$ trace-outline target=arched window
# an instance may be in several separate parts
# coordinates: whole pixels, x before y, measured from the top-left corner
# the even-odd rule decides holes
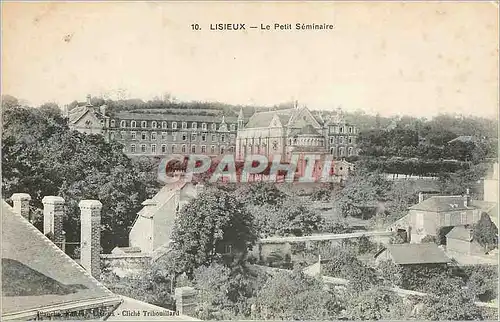
[[[187,129],[187,123],[186,122],[182,122],[182,129]]]
[[[136,126],[136,121],[134,120],[132,121],[131,122],[131,128],[135,128]]]
[[[194,122],[192,124],[192,129],[197,129],[197,124],[198,123]]]
[[[163,129],[167,129],[167,122],[162,122],[162,126],[161,124],[162,128]]]
[[[157,128],[157,122],[155,121],[154,120],[151,124],[152,128]]]
[[[203,130],[207,130],[207,124],[206,123],[202,123],[202,128]]]
[[[172,129],[177,129],[177,122],[172,122]]]
[[[126,121],[124,120],[123,119],[120,123],[120,127],[122,128],[126,128]]]
[[[115,127],[115,120],[111,120],[111,127]]]
[[[141,127],[144,128],[148,127],[147,126],[147,121],[142,121],[141,123]]]
[[[212,123],[211,127],[212,131],[215,131],[217,127],[216,123]]]
[[[354,148],[350,147],[348,149],[348,156],[352,156],[353,154],[353,149]]]

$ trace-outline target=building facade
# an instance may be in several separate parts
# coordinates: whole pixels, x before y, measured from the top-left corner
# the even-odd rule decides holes
[[[212,156],[218,156],[226,154],[235,154],[236,159],[243,160],[248,154],[262,154],[271,159],[273,155],[280,154],[285,162],[289,162],[293,155],[316,154],[320,156],[331,154],[335,160],[353,156],[358,155],[357,143],[358,129],[353,125],[346,122],[340,109],[336,114],[324,120],[321,114],[314,115],[306,107],[255,113],[246,121],[241,109],[237,118],[212,115],[185,115],[143,111],[108,113],[105,105],[98,107],[92,106],[90,94],[85,105],[76,107],[67,113],[70,128],[89,134],[101,134],[108,140],[113,140],[123,144],[125,154],[133,155],[202,154]]]

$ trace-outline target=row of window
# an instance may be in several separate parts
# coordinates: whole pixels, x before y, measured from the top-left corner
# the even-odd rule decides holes
[[[352,126],[330,126],[330,133],[357,133],[357,129]]]
[[[138,146],[131,144],[130,146],[130,153],[138,153],[138,148],[140,153],[145,153],[158,154],[157,144],[152,144],[148,147],[145,143]],[[188,153],[188,146],[184,144],[180,146],[180,151],[175,144],[170,146],[170,149],[168,149],[167,145],[164,144],[160,146],[160,151],[162,154],[175,153]],[[191,145],[189,153],[207,153],[207,146],[203,145],[199,146],[195,145]],[[210,145],[210,153],[215,154],[217,153],[222,154],[226,153],[226,146],[220,146],[218,150],[215,145]],[[234,153],[234,147],[230,146],[227,150],[228,153]]]
[[[168,127],[168,122],[164,121],[160,123],[156,121],[151,121],[151,128],[156,129],[154,128],[158,128],[167,129]],[[129,128],[137,128],[137,122],[133,120],[129,122]],[[127,121],[123,119],[120,123],[120,128],[127,128]],[[178,129],[178,123],[174,121],[170,123],[172,129]],[[198,123],[192,121],[190,129],[198,129]],[[148,121],[141,121],[141,128],[148,128]],[[188,129],[188,122],[181,122],[181,129]],[[201,123],[201,130],[208,130],[207,123]],[[229,127],[230,131],[236,131],[236,124],[230,124]],[[213,131],[217,130],[217,124],[212,122],[211,127]],[[116,127],[116,121],[111,119],[110,123],[111,127]],[[225,123],[219,125],[219,130],[224,129]]]
[[[337,151],[337,148],[330,148],[330,154],[341,157],[346,156],[345,152],[346,150],[344,147],[340,147]],[[355,155],[354,150],[351,146],[347,149],[347,156],[351,156]]]
[[[345,144],[343,143],[351,144],[355,144],[355,137],[350,137],[352,136],[347,137],[347,140],[345,140],[346,138],[342,136],[340,136],[336,139],[335,137],[330,137],[330,144]]]
[[[126,139],[137,140],[137,134],[135,131],[131,131],[128,137],[126,131],[121,131],[118,139]],[[181,141],[188,141],[189,133],[179,133],[179,137]],[[209,134],[203,133],[199,135],[201,142],[206,142]],[[149,139],[152,140],[158,140],[158,132],[151,132]],[[161,132],[160,136],[161,140],[168,140],[168,132]],[[190,136],[192,143],[198,139],[198,133],[191,133]],[[148,132],[141,132],[140,139],[143,140],[148,140]],[[217,142],[218,138],[218,134],[211,134],[211,142]],[[177,137],[178,133],[172,131],[171,136],[173,141],[177,141]],[[220,142],[226,142],[227,136],[224,134],[220,134]],[[233,133],[229,135],[230,142],[234,142],[236,137]],[[117,139],[114,132],[110,132],[110,139]]]

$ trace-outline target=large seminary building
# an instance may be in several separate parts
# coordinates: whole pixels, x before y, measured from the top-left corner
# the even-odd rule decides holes
[[[125,153],[132,156],[138,155],[157,156],[173,154],[204,154],[213,157],[229,154],[234,154],[237,160],[243,160],[246,155],[253,154],[265,155],[270,158],[277,154],[282,155],[282,161],[289,162],[294,154],[307,154],[332,155],[334,159],[341,159],[358,154],[357,144],[358,130],[355,126],[346,122],[340,110],[333,116],[323,119],[321,114],[313,115],[307,107],[295,108],[254,113],[249,119],[245,119],[241,109],[238,117],[228,117],[211,115],[181,114],[138,111],[107,113],[105,105],[97,107],[92,105],[89,94],[86,104],[75,108],[67,113],[70,127],[81,132],[92,134],[102,134],[108,140],[115,140],[123,144]]]

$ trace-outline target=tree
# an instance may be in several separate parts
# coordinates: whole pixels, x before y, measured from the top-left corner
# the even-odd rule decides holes
[[[257,319],[287,320],[328,320],[335,319],[340,310],[338,298],[332,293],[325,290],[321,281],[305,275],[301,272],[295,271],[290,272],[278,272],[272,275],[258,292],[255,301],[257,309]]]
[[[244,186],[238,190],[237,194],[245,203],[258,206],[269,205],[276,205],[282,202],[286,195],[278,189],[275,184],[271,183],[263,182],[256,182],[254,183],[250,183]]]
[[[173,251],[177,254],[178,271],[192,275],[195,268],[221,260],[225,251],[225,246],[231,246],[233,252],[240,261],[255,243],[257,238],[253,222],[253,218],[242,202],[238,201],[233,195],[225,191],[213,187],[208,189],[205,193],[193,199],[181,209],[175,221],[172,238],[173,242]]]
[[[328,261],[321,267],[325,275],[341,278],[349,280],[349,284],[353,290],[360,291],[368,289],[375,285],[377,285],[379,281],[376,273],[374,269],[366,265],[360,261],[352,250],[339,247],[328,247],[320,250],[320,253],[323,259]]]
[[[363,219],[367,219],[367,214],[374,211],[378,206],[379,201],[386,200],[386,194],[390,186],[387,180],[384,179],[380,173],[356,173],[348,178],[346,185],[340,193],[340,197],[336,201],[336,206],[341,212],[343,216],[361,217]]]
[[[494,223],[492,222],[490,217],[487,213],[483,212],[480,219],[473,227],[473,237],[480,245],[484,247],[485,253],[497,247],[498,239],[498,229]]]
[[[410,311],[408,307],[404,305],[402,299],[397,295],[390,291],[378,288],[373,288],[359,293],[351,294],[347,297],[346,301],[345,318],[352,320],[400,320],[408,317]]]
[[[458,289],[454,289],[447,293],[443,293],[438,296],[430,296],[424,297],[422,308],[417,317],[418,319],[433,320],[483,320],[483,311],[475,305],[471,297],[464,290]]]
[[[2,106],[2,111],[4,111],[7,109],[12,108],[19,107],[19,101],[16,97],[9,95],[3,95],[1,96]]]
[[[466,280],[466,286],[474,300],[488,301],[492,299],[496,298],[498,292],[497,288],[498,276],[498,271],[496,266],[484,265],[474,265],[463,268],[466,270],[467,277]]]
[[[43,209],[41,201],[43,197],[52,195],[64,197],[66,204],[66,214],[63,227],[68,241],[78,241],[80,237],[80,211],[78,204],[81,199],[96,199],[101,201],[103,205],[101,214],[103,227],[101,242],[104,251],[108,253],[114,246],[128,245],[128,231],[140,207],[140,203],[151,196],[145,194],[146,184],[140,179],[129,158],[123,154],[121,145],[117,143],[106,143],[103,137],[98,135],[86,135],[69,129],[59,113],[52,113],[52,109],[12,108],[4,112],[2,151],[2,192],[5,199],[17,192],[25,192],[31,194],[33,206],[37,209]],[[42,222],[39,220],[34,222],[39,228]]]

